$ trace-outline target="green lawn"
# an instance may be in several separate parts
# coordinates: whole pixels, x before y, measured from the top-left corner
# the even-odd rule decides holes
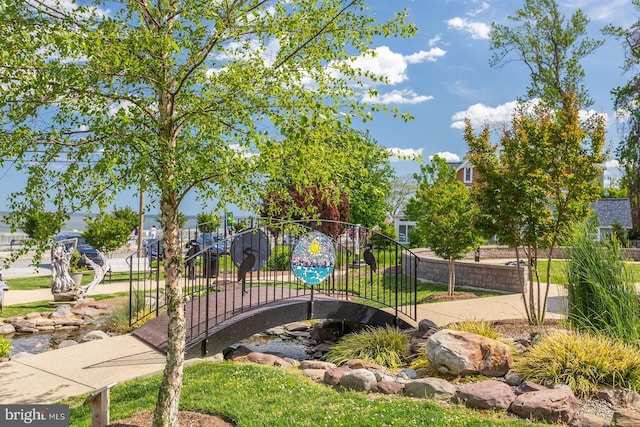
[[[15,305],[5,306],[0,314],[0,318],[20,317],[33,312],[50,312],[55,309],[49,304],[52,300],[51,298],[50,300],[46,300]],[[109,294],[101,294],[95,295],[93,294],[89,297],[96,300],[103,300],[123,296],[128,296],[129,292],[119,292],[121,293]]]
[[[503,413],[488,411],[472,411],[460,406],[439,404],[431,400],[343,391],[308,380],[300,371],[231,362],[210,363],[202,362],[185,368],[180,409],[219,415],[241,427],[286,427],[347,426],[352,427],[425,425],[440,426],[503,426],[526,427],[543,425],[508,417]],[[110,410],[111,422],[125,419],[140,411],[153,410],[160,382],[160,376],[136,379],[112,388]],[[63,402],[70,404],[70,425],[74,427],[91,426],[91,406],[82,406],[85,395]]]
[[[566,260],[552,260],[551,269],[551,283],[556,284],[567,284],[566,276],[564,271]],[[640,280],[640,263],[631,262],[626,265],[631,269],[636,282]],[[539,271],[541,275],[541,281],[545,282],[544,281],[546,270],[548,263],[546,260],[539,260]]]
[[[47,274],[47,275],[24,277],[8,279],[4,280],[11,290],[24,290],[47,289],[51,287],[51,275]],[[115,272],[110,275],[108,273],[104,279],[104,283],[128,281],[129,279],[129,271],[125,272]],[[89,270],[84,272],[83,277],[83,284],[89,283],[93,278],[94,272]]]

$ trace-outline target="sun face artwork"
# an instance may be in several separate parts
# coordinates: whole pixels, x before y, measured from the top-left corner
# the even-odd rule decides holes
[[[295,246],[291,255],[291,266],[294,273],[300,280],[307,284],[312,285],[318,284],[328,277],[333,272],[335,261],[335,249],[332,240],[325,234],[318,232],[312,232],[307,235],[301,237]]]

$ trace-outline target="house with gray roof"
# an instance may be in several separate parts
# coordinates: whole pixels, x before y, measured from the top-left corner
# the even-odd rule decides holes
[[[591,207],[598,219],[597,238],[602,241],[607,235],[611,234],[615,223],[619,223],[625,230],[631,230],[632,226],[630,200],[627,198],[601,198],[592,204]],[[404,244],[409,244],[409,235],[415,228],[416,222],[405,219],[401,215],[394,218],[396,232],[399,237],[399,241]]]
[[[625,229],[630,230],[632,227],[630,200],[627,198],[602,198],[592,204],[592,208],[598,219],[598,237],[601,241],[606,235],[611,234],[614,224],[618,223]]]

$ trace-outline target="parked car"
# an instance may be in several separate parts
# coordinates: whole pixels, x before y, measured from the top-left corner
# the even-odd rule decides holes
[[[226,255],[230,253],[230,243],[229,239],[225,239],[223,234],[217,233],[200,233],[200,234],[197,240],[198,245],[203,249],[212,248],[213,252]]]
[[[63,243],[68,250],[73,247],[72,239],[77,239],[76,250],[80,253],[81,257],[78,262],[78,267],[85,267],[90,268],[90,264],[85,261],[85,256],[98,265],[102,266],[104,262],[98,250],[91,246],[88,240],[79,233],[74,233],[71,232],[67,233],[61,233],[55,236],[54,239],[57,243],[68,239],[68,242]]]
[[[161,259],[163,255],[163,243],[162,239],[144,239],[142,245],[143,243],[143,248],[147,257],[149,257],[152,259],[158,259],[159,255]]]
[[[518,261],[510,261],[505,263],[505,265],[510,266],[518,266],[518,264],[523,267],[527,267],[528,265],[525,260],[520,260]]]

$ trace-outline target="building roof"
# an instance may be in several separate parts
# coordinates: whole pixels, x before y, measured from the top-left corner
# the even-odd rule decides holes
[[[614,223],[619,222],[624,228],[631,229],[632,227],[630,202],[628,198],[602,198],[592,204],[592,207],[598,218],[600,227],[611,227]]]

